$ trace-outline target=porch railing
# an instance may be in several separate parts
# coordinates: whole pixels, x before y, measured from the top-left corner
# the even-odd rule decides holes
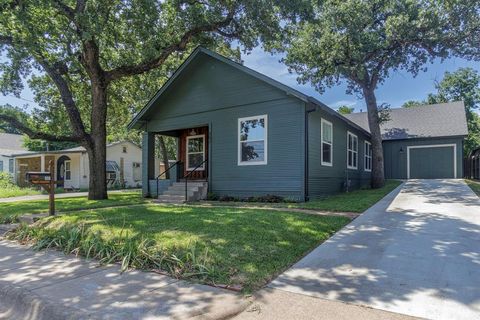
[[[159,196],[159,183],[160,177],[167,173],[168,172],[174,167],[178,165],[182,161],[176,161],[173,165],[168,167],[166,170],[159,174],[156,178],[156,183],[157,189],[156,191],[157,195],[157,199]]]

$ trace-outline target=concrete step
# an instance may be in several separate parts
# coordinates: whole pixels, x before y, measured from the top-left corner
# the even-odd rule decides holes
[[[168,190],[183,191],[185,191],[185,187],[184,185],[180,186],[176,185],[173,185],[169,187]],[[187,190],[192,191],[198,191],[203,186],[192,186],[188,185],[187,188]]]
[[[187,185],[188,189],[190,187],[197,187],[197,188],[206,186],[208,184],[205,182],[201,182],[203,183],[197,182],[188,182]],[[178,182],[174,182],[170,187],[176,187],[181,188],[181,187],[185,188],[185,183]]]

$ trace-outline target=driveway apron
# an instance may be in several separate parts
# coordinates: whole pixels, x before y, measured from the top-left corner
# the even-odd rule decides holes
[[[269,287],[290,292],[366,306],[408,315],[433,319],[480,319],[480,200],[462,180],[409,180],[308,255],[272,282]]]

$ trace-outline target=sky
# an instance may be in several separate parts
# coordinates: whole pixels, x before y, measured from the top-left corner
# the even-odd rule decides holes
[[[452,58],[442,62],[438,60],[431,64],[427,65],[428,69],[426,72],[422,72],[415,78],[410,74],[404,71],[398,71],[390,74],[389,78],[382,84],[378,88],[376,92],[378,104],[385,103],[389,104],[392,108],[399,107],[406,101],[411,100],[424,100],[428,94],[435,91],[434,86],[435,81],[440,81],[446,71],[452,72],[461,67],[471,67],[480,71],[480,62],[473,62],[458,58]],[[263,51],[259,46],[253,50],[250,54],[241,56],[246,66],[298,90],[306,94],[314,97],[334,109],[342,105],[346,105],[355,108],[355,112],[366,111],[365,104],[361,97],[346,94],[345,90],[346,88],[345,84],[336,86],[328,89],[321,95],[309,84],[303,85],[298,84],[296,79],[298,75],[289,73],[287,67],[278,61],[283,57],[280,55],[272,55]],[[12,96],[4,96],[0,95],[0,105],[7,103],[16,106],[23,106],[28,104],[30,108],[37,105],[33,102],[33,93],[27,88],[21,93],[21,100]]]

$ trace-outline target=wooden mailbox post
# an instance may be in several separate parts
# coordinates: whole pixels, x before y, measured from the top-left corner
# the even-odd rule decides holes
[[[56,181],[54,181],[54,161],[50,159],[49,164],[49,172],[26,172],[26,180],[34,185],[39,185],[46,190],[49,194],[49,215],[51,216],[55,215],[55,187]]]

